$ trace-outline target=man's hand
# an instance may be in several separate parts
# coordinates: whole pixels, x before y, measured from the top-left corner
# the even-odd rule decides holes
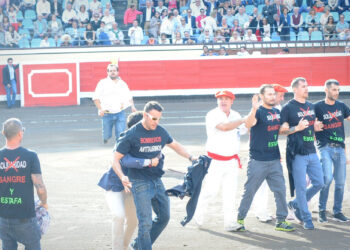
[[[288,134],[290,128],[288,123],[286,122],[282,124],[279,131],[280,134]]]
[[[151,160],[151,165],[152,167],[156,167],[159,163],[159,158],[157,157],[153,158]]]
[[[45,204],[41,203],[38,205],[46,209],[47,211],[48,209],[48,205],[46,202]]]
[[[103,110],[98,110],[98,115],[102,117],[104,116],[105,111]]]
[[[121,180],[124,187],[125,192],[128,193],[130,192],[130,189],[132,186],[131,182],[130,182],[128,177],[127,176],[123,176]]]
[[[302,131],[307,128],[308,128],[309,124],[308,120],[304,120],[304,118],[302,118],[299,122],[297,126],[296,127],[296,131]]]
[[[314,129],[316,132],[323,131],[323,126],[324,126],[322,122],[320,121],[318,121],[317,117],[314,124]]]
[[[261,102],[259,102],[259,96],[260,95],[257,94],[253,95],[252,100],[252,108],[256,110],[261,106]]]

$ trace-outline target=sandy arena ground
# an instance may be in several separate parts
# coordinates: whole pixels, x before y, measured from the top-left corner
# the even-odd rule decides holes
[[[104,250],[111,249],[111,217],[105,201],[103,190],[96,185],[100,177],[109,167],[112,157],[113,141],[103,146],[101,136],[101,122],[91,101],[84,100],[82,106],[70,107],[36,108],[24,108],[6,109],[4,102],[0,106],[0,122],[10,117],[17,117],[22,120],[26,129],[23,145],[37,151],[41,160],[43,175],[48,191],[48,201],[52,218],[49,230],[42,238],[42,249],[47,250]],[[313,214],[316,231],[306,231],[299,225],[294,223],[297,230],[291,233],[274,231],[274,223],[260,223],[251,212],[246,220],[247,233],[231,233],[224,231],[221,199],[218,195],[209,208],[208,219],[202,230],[197,229],[193,222],[184,227],[179,224],[184,217],[186,201],[171,197],[171,221],[154,245],[154,249],[164,250],[181,249],[213,249],[217,250],[234,249],[350,249],[350,223],[337,223],[333,221],[323,225],[317,222],[317,213]],[[166,108],[161,122],[179,142],[183,143],[193,155],[205,154],[204,147],[206,139],[204,121],[205,114],[216,105],[214,97],[175,98],[175,97],[158,99]],[[163,178],[166,188],[182,183],[183,174],[169,170],[185,171],[189,163],[169,149],[165,149],[167,171]],[[238,185],[239,189],[236,201],[238,207],[246,174],[246,165],[248,158],[248,135],[242,137],[241,156],[244,167],[241,171]],[[243,115],[248,113],[251,105],[250,96],[239,96],[232,107]],[[350,217],[350,201],[349,192],[345,192],[344,213]],[[269,209],[272,215],[275,211],[273,195],[269,194]],[[152,99],[135,99],[136,107],[141,110],[145,102]],[[281,137],[279,145],[284,156],[285,138]],[[350,95],[344,95],[340,98],[350,105]],[[311,101],[319,100],[324,95],[312,95]],[[328,209],[332,208],[333,196],[331,191]],[[347,182],[349,190],[350,181],[348,176]],[[346,134],[350,135],[348,124]],[[0,144],[5,144],[2,136]],[[290,200],[289,191],[286,199]]]

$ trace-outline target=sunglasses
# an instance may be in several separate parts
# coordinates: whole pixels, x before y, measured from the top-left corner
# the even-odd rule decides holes
[[[158,117],[160,118],[155,117],[150,114],[146,112],[147,115],[151,120],[156,121],[160,120],[162,118]]]

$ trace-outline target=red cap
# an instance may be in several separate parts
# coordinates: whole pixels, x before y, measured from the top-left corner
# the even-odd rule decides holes
[[[273,84],[273,85],[275,92],[280,92],[285,93],[289,91],[281,85],[279,84]]]
[[[222,90],[218,92],[215,94],[216,99],[217,98],[224,96],[231,98],[233,100],[235,99],[235,95],[231,92],[227,90]]]

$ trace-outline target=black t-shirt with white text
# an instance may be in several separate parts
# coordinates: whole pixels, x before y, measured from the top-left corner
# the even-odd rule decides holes
[[[345,103],[336,100],[334,105],[330,105],[326,104],[324,100],[315,103],[315,109],[316,117],[324,124],[323,131],[316,132],[317,145],[319,149],[324,146],[328,143],[335,143],[340,144],[344,149],[345,145],[344,119],[350,116],[350,111],[349,107],[344,104]]]
[[[40,162],[36,153],[22,147],[20,147],[12,150],[4,148],[0,150],[0,217],[21,219],[30,218],[35,216],[34,197],[34,189],[31,177],[32,174],[41,174]]]
[[[250,158],[261,161],[270,161],[280,159],[280,153],[278,145],[278,134],[281,122],[280,121],[280,113],[278,109],[274,108],[270,109],[260,106],[256,113],[257,123],[251,128],[250,135]]]
[[[162,126],[158,125],[155,130],[147,130],[143,127],[142,123],[138,123],[125,132],[118,140],[115,150],[120,153],[124,155],[129,154],[134,157],[146,159],[151,159],[157,156],[161,151],[164,146],[173,142],[173,138],[169,134]],[[163,161],[160,161],[156,167],[146,167],[142,169],[128,168],[128,176],[133,179],[150,180],[155,179],[160,177],[164,174],[163,167]]]
[[[285,122],[289,123],[289,127],[293,127],[298,125],[299,121],[303,118],[309,122],[309,126],[305,129],[295,133],[300,133],[301,137],[303,150],[307,154],[311,154],[316,152],[314,141],[315,140],[314,125],[316,117],[315,114],[314,105],[307,101],[305,103],[301,103],[292,98],[282,109],[281,114],[281,125]]]

